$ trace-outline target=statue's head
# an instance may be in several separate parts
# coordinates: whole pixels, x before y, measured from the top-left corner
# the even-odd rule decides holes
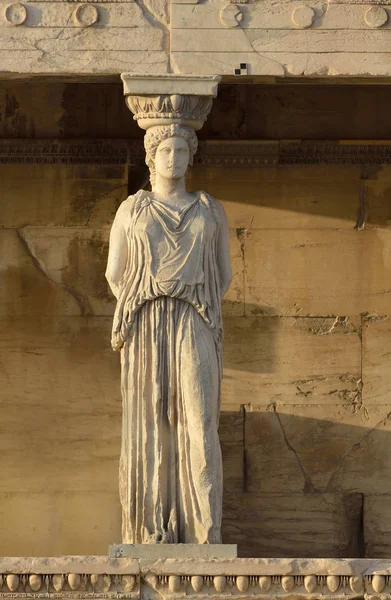
[[[193,164],[193,158],[197,148],[198,142],[195,132],[190,128],[174,124],[176,125],[156,126],[148,129],[145,135],[144,142],[146,153],[146,163],[149,168],[152,187],[154,187],[156,177],[156,173],[168,179],[178,179],[184,176],[189,165]]]

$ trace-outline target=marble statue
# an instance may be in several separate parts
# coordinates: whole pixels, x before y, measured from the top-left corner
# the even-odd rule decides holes
[[[230,285],[229,233],[226,215],[221,205],[204,191],[187,192],[184,177],[197,149],[197,138],[193,128],[176,124],[148,127],[145,137],[146,162],[150,170],[152,192],[141,190],[122,203],[118,210],[111,230],[109,255],[106,276],[117,301],[113,324],[112,347],[121,352],[123,413],[120,471],[120,494],[123,511],[123,543],[139,544],[172,543],[208,544],[221,542],[222,485],[222,464],[218,430],[222,368],[221,353],[222,333],[221,300]]]

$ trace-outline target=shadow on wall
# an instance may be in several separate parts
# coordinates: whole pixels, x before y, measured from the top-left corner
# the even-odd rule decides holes
[[[223,542],[239,544],[239,555],[249,557],[287,557],[291,556],[322,557],[389,557],[391,551],[389,518],[391,498],[391,460],[389,454],[391,436],[389,407],[379,406],[371,408],[368,424],[364,424],[361,413],[349,405],[324,407],[322,412],[331,414],[329,418],[309,418],[304,413],[314,414],[320,408],[309,405],[294,411],[285,405],[277,408],[259,407],[252,412],[244,411],[240,420],[237,413],[222,413],[220,430],[224,460],[225,480],[223,529]],[[241,446],[242,468],[242,481],[234,478],[235,444]]]
[[[189,189],[204,189],[222,202],[227,212],[231,228],[258,229],[346,229],[361,228],[365,226],[388,227],[391,220],[391,212],[389,200],[391,192],[391,165],[377,165],[367,166],[354,163],[354,155],[351,164],[341,165],[325,164],[314,164],[247,167],[243,166],[230,166],[223,167],[195,165],[189,171]],[[238,152],[237,162],[246,161]]]
[[[220,84],[218,95],[213,104],[211,112],[200,134],[201,139],[274,139],[309,140],[363,140],[368,139],[391,140],[391,120],[388,110],[391,99],[391,91],[388,85],[333,85],[317,83],[310,86],[307,78],[306,84],[296,83],[271,85],[259,84]]]

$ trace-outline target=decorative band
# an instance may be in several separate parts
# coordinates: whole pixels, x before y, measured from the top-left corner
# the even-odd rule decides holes
[[[228,141],[206,140],[199,143],[199,150],[194,159],[194,165],[217,167],[246,167],[292,165],[372,165],[391,164],[391,141],[381,142],[326,142],[248,141],[236,140]],[[119,165],[137,166],[144,163],[145,154],[142,140],[43,140],[12,139],[0,141],[0,164]]]

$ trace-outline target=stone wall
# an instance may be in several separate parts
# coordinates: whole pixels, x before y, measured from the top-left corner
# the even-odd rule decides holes
[[[391,368],[390,282],[391,268],[391,165],[335,164],[325,148],[325,164],[241,166],[194,166],[188,180],[191,189],[204,188],[223,202],[229,216],[234,282],[224,302],[225,328],[225,374],[223,387],[221,431],[225,473],[224,542],[238,543],[241,556],[388,556],[391,551],[388,532],[391,468],[389,453]],[[111,351],[109,343],[113,302],[104,279],[109,228],[118,205],[131,192],[146,184],[146,170],[132,161],[97,159],[90,165],[74,158],[21,161],[20,165],[0,155],[1,206],[0,370],[1,392],[1,507],[0,535],[3,555],[106,554],[109,543],[120,541],[120,512],[117,485],[121,409],[118,356]],[[202,138],[223,140],[304,138],[341,139],[385,138],[391,129],[391,117],[384,116],[381,135],[373,115],[391,99],[388,88],[251,86],[223,86]],[[43,139],[141,138],[125,107],[119,85],[13,84],[0,90],[0,131],[3,138]]]

